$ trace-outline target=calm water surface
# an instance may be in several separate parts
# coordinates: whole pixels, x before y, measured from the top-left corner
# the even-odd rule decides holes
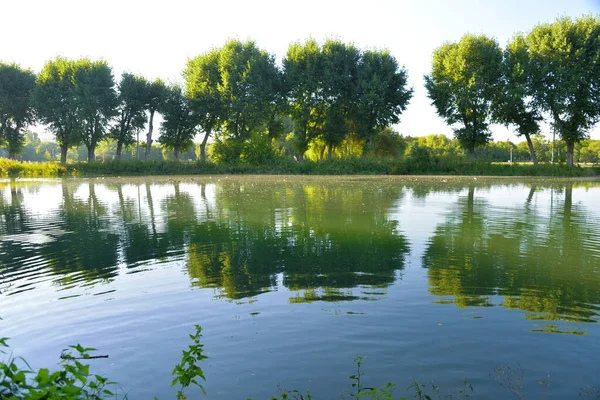
[[[267,399],[281,388],[308,389],[320,399],[339,398],[340,391],[349,387],[355,354],[363,355],[368,386],[394,381],[402,395],[414,376],[424,383],[433,380],[444,389],[457,390],[466,376],[475,388],[475,398],[503,398],[509,396],[489,376],[497,365],[522,365],[524,394],[540,398],[539,380],[551,372],[550,398],[576,398],[582,386],[600,384],[600,183],[583,181],[420,178],[373,178],[223,177],[219,178],[147,178],[0,181],[0,336],[10,336],[13,350],[36,367],[55,365],[62,349],[75,342],[94,347],[111,358],[91,361],[93,370],[117,380],[129,393],[129,399],[173,398],[169,376],[196,323],[202,325],[208,359],[203,365],[209,399]]]

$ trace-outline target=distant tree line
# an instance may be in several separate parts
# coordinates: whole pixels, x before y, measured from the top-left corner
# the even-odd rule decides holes
[[[369,158],[380,160],[392,160],[416,154],[429,158],[451,158],[458,161],[469,157],[456,138],[450,138],[442,134],[433,134],[419,137],[403,136],[388,128],[375,133],[373,147],[367,154]],[[530,153],[527,141],[516,143],[508,141],[491,141],[475,150],[474,160],[489,162],[530,162]],[[15,158],[22,161],[58,161],[60,157],[60,148],[56,142],[43,140],[34,132],[26,131],[23,149]],[[552,141],[540,134],[530,136],[539,162],[548,162],[565,163],[567,146],[563,140]],[[574,163],[600,164],[600,140],[585,139],[577,143],[574,148]],[[118,144],[116,140],[110,138],[100,142],[96,148],[96,156],[98,160],[111,160],[116,158]],[[276,157],[292,157],[294,153],[292,135],[272,141]],[[176,158],[173,150],[157,144],[152,144],[147,160],[166,160]],[[201,143],[194,143],[178,154],[178,158],[188,161],[201,160]],[[67,161],[85,161],[88,157],[88,150],[84,144],[70,149],[67,154]],[[323,159],[323,146],[310,147],[303,158],[317,161]],[[137,146],[129,146],[121,150],[121,160],[137,159]],[[206,147],[207,158],[214,160],[215,143],[209,143]],[[351,149],[354,155],[359,155],[363,147],[352,142]],[[140,157],[145,158],[146,144],[143,140],[139,148]],[[334,151],[334,157],[341,157],[346,149],[341,148]],[[0,148],[0,157],[8,157],[8,152]]]
[[[136,158],[152,158],[155,115],[162,115],[157,142],[176,159],[193,147],[193,138],[202,133],[197,156],[206,161],[209,148],[213,161],[263,163],[281,155],[294,157],[300,162],[307,156],[316,159],[402,153],[396,148],[403,139],[390,133],[389,127],[399,121],[413,94],[406,71],[387,50],[361,49],[338,40],[328,39],[322,44],[310,39],[302,43],[291,43],[280,67],[273,56],[250,41],[229,40],[220,48],[215,48],[188,60],[183,72],[184,85],[167,84],[160,80],[153,81],[125,72],[117,84],[111,68],[105,61],[75,60],[58,57],[47,62],[38,75],[15,64],[0,64],[0,144],[6,148],[9,157],[14,158],[24,149],[27,128],[36,123],[44,124],[55,137],[61,162],[67,162],[69,149],[85,146],[88,160],[94,160],[102,143],[115,143],[114,159],[135,152]],[[529,33],[516,35],[503,50],[495,40],[482,35],[465,35],[458,43],[446,43],[434,51],[432,72],[425,76],[425,86],[438,114],[451,125],[460,147],[471,157],[479,158],[491,139],[490,124],[497,123],[515,127],[516,134],[525,138],[530,159],[535,163],[545,158],[536,149],[533,137],[540,132],[540,124],[546,117],[566,146],[564,153],[566,164],[573,165],[576,149],[600,117],[600,18],[585,16],[577,19],[561,18],[552,23],[537,25]],[[139,149],[140,135],[145,129],[143,153]]]

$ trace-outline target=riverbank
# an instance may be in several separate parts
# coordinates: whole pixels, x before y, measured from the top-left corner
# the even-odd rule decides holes
[[[263,165],[241,164],[218,164],[198,161],[192,162],[172,160],[149,161],[135,160],[118,160],[61,164],[57,162],[22,162],[6,159],[0,159],[0,177],[50,177],[73,176],[139,176],[162,175],[303,175],[432,175],[487,176],[591,177],[600,176],[600,166],[572,167],[559,164],[498,163],[449,160],[432,160],[424,163],[408,159],[397,161],[376,161],[354,158],[356,159],[328,160],[318,162],[306,161],[299,163],[289,160],[282,160]]]

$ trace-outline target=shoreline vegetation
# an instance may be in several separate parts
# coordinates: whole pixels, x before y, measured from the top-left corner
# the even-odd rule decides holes
[[[0,159],[0,177],[8,178],[65,177],[130,176],[175,175],[351,175],[395,175],[426,176],[430,175],[449,176],[496,176],[519,177],[600,177],[600,169],[597,165],[581,166],[569,166],[561,164],[500,163],[496,162],[476,162],[438,158],[417,161],[409,159],[377,161],[356,158],[352,159],[328,160],[315,162],[306,160],[301,163],[286,159],[277,160],[266,164],[222,163],[218,164],[206,161],[155,160],[148,161],[136,160],[118,160],[87,162],[76,162],[65,164],[57,162],[32,162]]]

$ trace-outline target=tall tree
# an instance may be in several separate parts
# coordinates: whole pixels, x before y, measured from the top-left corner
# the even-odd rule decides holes
[[[345,137],[350,143],[350,135],[356,131],[358,108],[358,97],[359,93],[358,84],[359,64],[361,55],[359,50],[351,44],[347,44],[337,40],[330,39],[325,42],[322,49],[323,57],[323,89],[327,105],[327,117],[326,128],[323,133],[323,138],[328,148],[328,157],[332,157],[332,148],[340,143]],[[348,156],[350,150],[348,144]]]
[[[302,161],[304,153],[308,150],[309,142],[318,135],[321,124],[321,117],[324,106],[324,99],[322,87],[323,71],[323,59],[320,45],[313,39],[309,39],[304,44],[298,43],[291,43],[283,61],[284,77],[284,82],[287,94],[290,114],[294,122],[293,146],[298,160]]]
[[[492,104],[497,95],[501,76],[502,52],[496,41],[483,35],[477,35],[467,34],[457,43],[446,43],[434,51],[432,70],[431,74],[425,76],[425,86],[428,91],[428,95],[436,109],[438,114],[450,124],[455,126],[454,131],[456,137],[472,157],[476,147],[484,145],[489,142],[491,135],[489,128]]]
[[[220,70],[222,82],[221,89],[221,94],[228,107],[225,123],[226,132],[234,139],[245,140],[254,132],[265,127],[270,115],[270,105],[273,99],[278,77],[278,73],[273,56],[265,51],[258,48],[253,41],[242,42],[235,40],[229,40],[221,50],[220,59]]]
[[[152,142],[153,124],[155,113],[160,110],[165,100],[167,93],[167,88],[163,82],[159,79],[158,79],[153,82],[147,82],[147,86],[145,91],[146,97],[146,109],[148,112],[148,131],[146,141],[145,159],[148,159],[151,149]]]
[[[146,121],[146,97],[145,93],[146,87],[146,81],[141,77],[125,72],[122,76],[121,80],[118,86],[118,100],[117,115],[110,132],[110,137],[117,141],[116,155],[117,160],[121,158],[123,146],[128,146],[136,142],[134,135],[138,135],[137,139],[139,142],[139,132],[144,128]]]
[[[539,132],[539,123],[542,119],[541,110],[538,104],[534,102],[531,96],[532,90],[531,80],[532,74],[528,48],[525,39],[522,35],[517,35],[508,45],[504,52],[501,83],[500,89],[493,108],[494,120],[506,125],[515,125],[517,129],[517,136],[525,137],[533,163],[537,165],[537,159],[531,136]]]
[[[186,83],[186,96],[190,99],[199,124],[204,133],[204,136],[200,145],[200,156],[202,161],[206,161],[206,147],[208,140],[213,132],[218,129],[226,119],[227,114],[227,104],[220,91],[222,84],[222,77],[220,71],[220,49],[213,49],[194,58],[189,60],[184,71],[184,75]]]
[[[366,151],[373,143],[375,135],[383,129],[400,121],[400,114],[405,111],[413,93],[413,89],[408,87],[408,75],[405,68],[400,68],[395,58],[387,50],[381,51],[369,50],[362,53],[358,71],[357,135],[365,141],[365,148],[362,155],[366,155]]]
[[[88,150],[88,162],[95,160],[95,150],[99,141],[103,139],[107,132],[108,121],[116,114],[117,98],[114,86],[115,84],[111,67],[104,61],[91,61],[87,59],[81,59],[76,62],[75,69],[76,99],[79,104],[80,118],[82,126],[82,140]]]
[[[48,125],[49,130],[54,134],[61,150],[61,162],[66,163],[68,149],[81,143],[80,103],[77,99],[75,77],[75,61],[64,58],[58,57],[47,62],[38,76],[37,82],[34,92],[34,102],[40,121]]]
[[[191,101],[183,95],[181,88],[178,86],[167,87],[165,99],[162,106],[163,121],[160,130],[160,135],[158,141],[165,147],[174,151],[175,158],[178,158],[180,151],[186,149],[193,144],[192,140],[197,132],[198,120],[197,115],[194,113]]]
[[[25,70],[15,64],[5,64],[0,62],[0,143],[5,142],[10,158],[15,158],[16,154],[22,149],[25,139],[25,128],[34,121],[34,112],[32,100],[33,89],[35,88],[36,75],[29,70]]]
[[[531,65],[532,92],[534,100],[541,108],[552,116],[555,128],[567,145],[567,165],[573,165],[574,144],[587,137],[588,132],[600,118],[600,18],[592,16],[585,16],[577,19],[566,17],[558,19],[553,23],[537,25],[528,35],[525,40],[529,50]]]

